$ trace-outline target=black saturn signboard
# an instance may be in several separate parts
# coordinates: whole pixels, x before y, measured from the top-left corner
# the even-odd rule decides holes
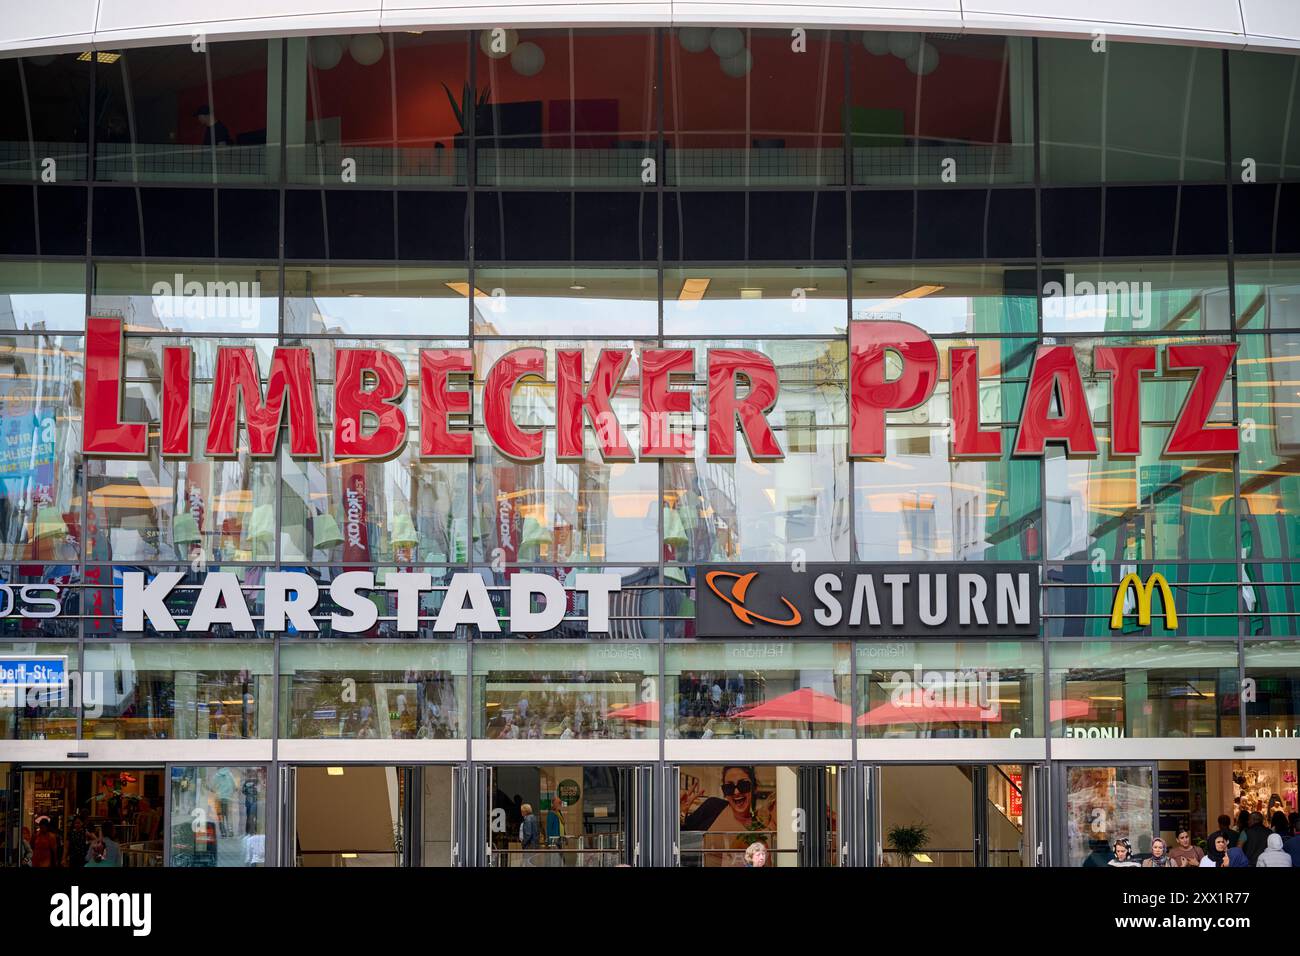
[[[1038,636],[1040,619],[1038,567],[1032,563],[984,565],[972,563],[927,563],[923,566],[811,564],[798,568],[787,565],[739,566],[701,566],[697,580],[697,634],[701,637],[947,637]]]

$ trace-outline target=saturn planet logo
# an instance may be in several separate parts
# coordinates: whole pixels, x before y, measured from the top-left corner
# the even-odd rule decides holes
[[[728,571],[716,570],[705,574],[706,584],[717,597],[727,603],[735,617],[743,623],[749,625],[759,622],[785,627],[798,626],[802,621],[801,612],[783,595],[780,599],[792,614],[788,619],[782,620],[762,615],[749,609],[744,606],[746,594],[749,586],[759,573],[754,571],[743,574]],[[718,578],[734,578],[730,595],[721,592],[716,582]]]

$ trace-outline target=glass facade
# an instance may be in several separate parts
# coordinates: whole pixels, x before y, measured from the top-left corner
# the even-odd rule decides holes
[[[945,846],[931,858],[959,865],[1082,865],[1098,852],[1078,826],[1108,793],[1134,839],[1162,831],[1154,740],[1193,760],[1233,760],[1233,744],[1290,745],[1300,725],[1300,236],[1292,227],[1300,178],[1291,56],[1200,48],[999,36],[695,27],[446,31],[286,38],[0,59],[0,585],[0,660],[50,656],[86,683],[73,691],[0,689],[0,761],[47,763],[40,741],[131,742],[137,765],[166,769],[144,798],[163,819],[139,857],[176,865],[347,865],[353,850],[384,860],[486,863],[450,849],[476,798],[506,814],[490,842],[508,866],[629,863],[641,816],[705,833],[677,860],[659,843],[636,863],[743,866],[747,846],[764,837],[777,865],[913,865],[887,836],[908,789],[987,794],[998,852]],[[1029,563],[1043,586],[1037,637],[737,639],[700,628],[701,567],[864,563],[905,569],[951,562]],[[556,353],[576,349],[590,371],[603,349],[694,349],[695,363],[674,382],[694,411],[694,456],[607,462],[596,451],[558,456]],[[264,380],[279,346],[310,349],[323,450],[312,458],[289,453],[287,420],[275,455],[255,456],[242,425],[233,458],[205,455],[219,348],[248,347]],[[1162,456],[1193,382],[1161,375],[1140,379],[1142,452],[1113,455],[1113,377],[1093,364],[1094,347],[1226,344],[1238,352],[1207,419],[1240,435],[1239,455]],[[935,339],[940,381],[923,405],[886,416],[884,458],[850,459],[851,331],[879,319],[911,323]],[[606,632],[590,633],[579,597],[547,632],[432,627],[449,581],[465,571],[483,580],[497,612],[515,574],[535,571],[571,588],[579,574],[611,572],[623,582]],[[293,768],[385,764],[373,785],[424,808],[382,832],[307,848],[276,828],[274,802],[294,794]],[[336,350],[367,347],[395,356],[410,430],[398,453],[378,461],[334,452]],[[781,390],[768,416],[784,457],[706,455],[710,351],[748,348],[772,360]],[[1013,454],[1037,352],[1046,345],[1074,345],[1099,455]],[[83,456],[88,315],[123,320],[122,421],[148,423],[145,456]],[[123,575],[180,572],[170,609],[189,614],[205,575],[232,573],[255,622],[178,635],[123,625]],[[475,363],[452,427],[471,436],[472,455],[448,462],[421,455],[421,351],[468,350]],[[513,420],[542,434],[542,460],[524,463],[495,448],[485,428],[489,367],[518,348],[541,348],[547,372],[510,392]],[[397,596],[375,591],[376,622],[357,633],[331,624],[328,584],[351,571],[429,574],[415,629],[400,629]],[[1002,453],[975,460],[954,456],[956,349],[975,350],[980,428],[1002,434]],[[190,454],[161,454],[166,349],[188,347],[195,383]],[[323,587],[317,632],[263,625],[268,574],[306,571]],[[1167,579],[1178,617],[1111,625],[1117,586],[1130,572]],[[815,808],[824,853],[807,856],[777,830],[776,804]],[[642,369],[633,363],[609,399],[636,449]],[[852,797],[883,766],[893,795],[882,825]],[[26,616],[26,586],[58,588],[56,616]],[[527,818],[517,794],[536,804],[538,850],[517,839]]]

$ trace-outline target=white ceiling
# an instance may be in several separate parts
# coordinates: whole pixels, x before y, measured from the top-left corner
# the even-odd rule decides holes
[[[840,0],[834,3],[817,0],[573,0],[541,3],[531,0],[165,0],[0,0],[7,8],[0,22],[0,53],[35,50],[46,52],[187,42],[200,32],[212,41],[310,33],[482,27],[714,24],[888,28],[1087,37],[1100,29],[1112,40],[1158,41],[1278,51],[1300,51],[1300,0]]]

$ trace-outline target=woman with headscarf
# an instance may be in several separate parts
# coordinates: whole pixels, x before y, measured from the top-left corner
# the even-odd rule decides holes
[[[1220,832],[1213,835],[1211,844],[1206,854],[1200,861],[1199,867],[1227,867],[1229,863],[1229,855],[1228,838]]]
[[[1152,856],[1143,862],[1142,867],[1167,867],[1176,868],[1180,865],[1167,853],[1167,846],[1162,838],[1157,837],[1153,839],[1151,848]]]

